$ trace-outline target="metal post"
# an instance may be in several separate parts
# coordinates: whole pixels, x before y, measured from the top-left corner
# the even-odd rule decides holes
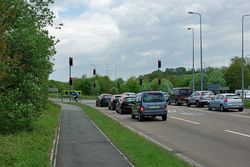
[[[188,30],[192,30],[192,91],[194,92],[195,91],[194,84],[194,29],[192,28],[188,28]]]
[[[202,63],[202,55],[203,57],[202,52],[202,21],[201,14],[197,12],[187,12],[190,14],[195,14],[199,15],[200,19],[200,50],[201,64],[201,90],[205,89],[204,88],[203,84],[204,84],[203,68]]]
[[[250,16],[250,14],[245,14],[247,15],[243,15],[242,18],[242,98],[244,98],[244,17]]]

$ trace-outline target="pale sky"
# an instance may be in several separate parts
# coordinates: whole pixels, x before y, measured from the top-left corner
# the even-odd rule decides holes
[[[56,45],[57,53],[54,58],[54,72],[50,75],[50,79],[62,81],[68,81],[69,73],[68,61],[69,57],[73,57],[74,63],[72,70],[72,77],[80,77],[84,74],[91,78],[92,72],[95,64],[98,75],[104,75],[108,74],[113,81],[115,77],[115,65],[117,68],[117,78],[121,77],[125,80],[131,76],[137,76],[149,73],[157,69],[157,60],[162,60],[162,69],[181,67],[191,68],[192,64],[192,33],[186,29],[193,26],[195,33],[195,68],[200,68],[200,41],[199,16],[187,14],[189,11],[198,12],[202,15],[203,55],[203,67],[211,66],[215,67],[228,66],[232,57],[241,56],[241,19],[243,15],[250,14],[250,0],[134,0],[55,0],[55,4],[51,8],[56,15],[55,26],[60,23],[64,24],[61,30],[50,27],[48,28],[51,35],[56,36],[61,42]],[[244,22],[245,36],[245,56],[250,56],[250,17],[245,17]]]

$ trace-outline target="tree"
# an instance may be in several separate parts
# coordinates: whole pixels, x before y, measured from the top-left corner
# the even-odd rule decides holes
[[[31,129],[32,121],[36,120],[45,107],[47,102],[48,80],[49,73],[52,72],[52,64],[50,60],[55,53],[54,45],[55,45],[54,37],[48,36],[48,31],[44,30],[47,25],[51,25],[54,17],[48,6],[54,2],[50,0],[46,1],[36,0],[30,1],[10,0],[1,0],[0,7],[1,18],[0,19],[0,57],[2,62],[0,64],[1,68],[0,77],[1,84],[0,89],[0,133],[9,133],[24,129]]]
[[[151,86],[152,90],[159,90],[165,92],[170,92],[173,87],[173,85],[169,80],[165,79],[161,79],[161,85],[158,85],[158,78],[156,78],[151,82]]]
[[[229,86],[231,91],[233,91],[237,89],[241,88],[242,76],[241,74],[242,72],[241,58],[235,57],[232,60],[231,58],[231,63],[227,70],[226,70],[224,75],[228,86]],[[246,68],[245,67],[244,74],[245,74],[244,83],[245,87],[247,87],[249,85],[250,81],[249,70]]]
[[[224,78],[223,72],[220,70],[214,70],[214,71],[210,73],[209,78],[207,84],[207,85],[218,84],[216,85],[226,86],[226,82]]]
[[[201,90],[201,74],[199,73],[197,74],[196,74],[194,78],[195,90]],[[208,78],[206,74],[203,75],[204,79],[204,90],[208,89],[207,88],[207,86],[206,88]],[[192,84],[192,80],[191,79],[189,85],[191,88]]]
[[[130,77],[127,82],[126,85],[126,90],[128,91],[137,93],[140,92],[140,87],[138,81],[135,77]]]

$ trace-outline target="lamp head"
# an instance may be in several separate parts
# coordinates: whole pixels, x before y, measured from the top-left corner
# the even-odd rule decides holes
[[[190,14],[194,14],[194,12],[187,12]]]

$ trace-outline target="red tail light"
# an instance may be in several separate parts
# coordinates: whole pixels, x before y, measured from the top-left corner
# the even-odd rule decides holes
[[[166,105],[165,110],[165,112],[168,112],[168,109]]]
[[[144,112],[144,107],[142,107],[144,106],[140,107],[140,111],[143,112]]]
[[[227,97],[225,100],[224,98],[224,102],[228,102],[228,101]]]

